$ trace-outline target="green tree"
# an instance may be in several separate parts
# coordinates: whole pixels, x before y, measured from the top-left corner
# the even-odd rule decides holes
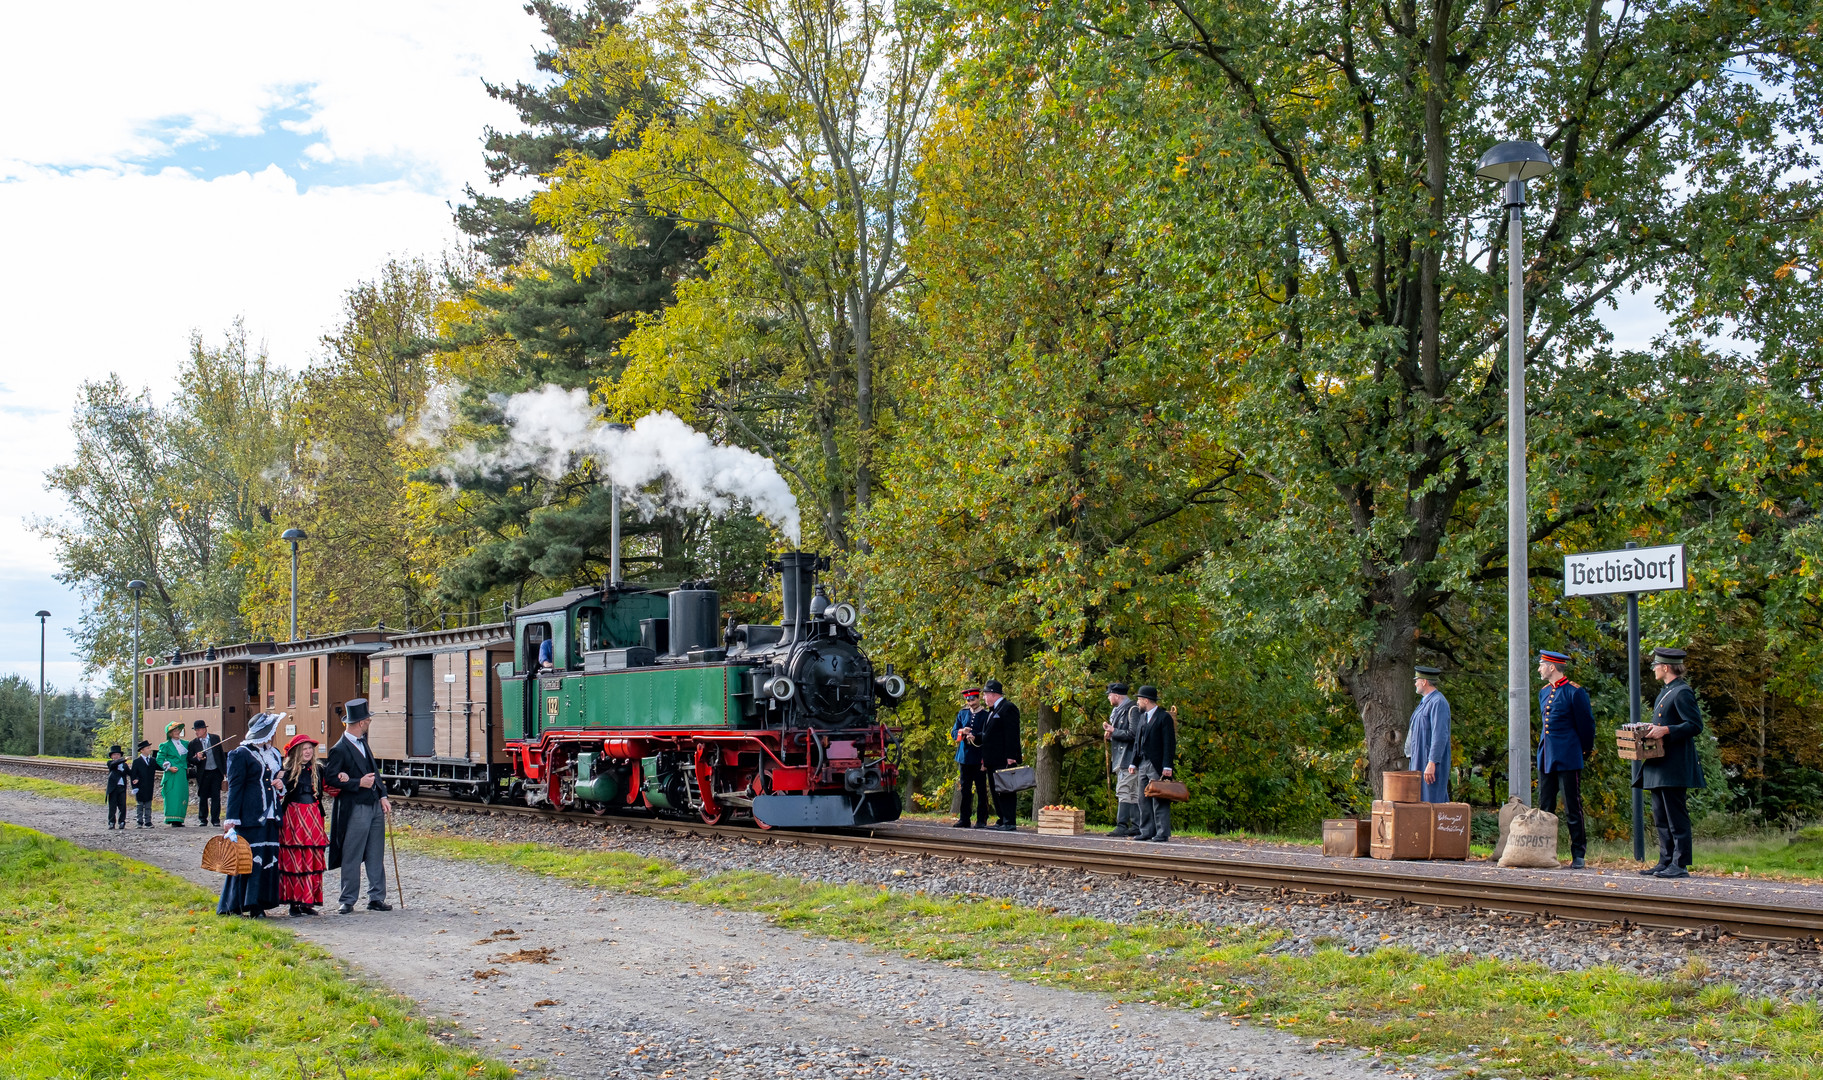
[[[1182,1],[1110,6],[1095,1],[1041,7],[988,2],[976,27],[977,85],[997,78],[1057,86],[1065,104],[1091,107],[1121,124],[1122,166],[1152,276],[1161,327],[1154,340],[1160,364],[1196,357],[1225,383],[1223,404],[1196,419],[1243,456],[1243,468],[1262,483],[1235,513],[1234,543],[1212,547],[1202,566],[1209,603],[1255,614],[1252,629],[1276,628],[1321,643],[1326,662],[1363,722],[1371,774],[1399,761],[1413,660],[1423,652],[1467,648],[1450,608],[1477,613],[1481,627],[1504,577],[1504,223],[1497,193],[1472,178],[1477,155],[1500,138],[1536,138],[1557,158],[1557,172],[1533,185],[1529,249],[1525,268],[1530,402],[1536,422],[1530,540],[1534,603],[1549,602],[1557,572],[1548,546],[1570,536],[1616,541],[1629,525],[1681,524],[1703,485],[1753,517],[1774,511],[1741,505],[1725,477],[1662,464],[1663,448],[1636,437],[1679,411],[1661,399],[1702,393],[1775,390],[1766,375],[1792,346],[1774,335],[1751,337],[1747,350],[1705,358],[1713,378],[1680,393],[1689,369],[1673,344],[1651,356],[1614,355],[1598,320],[1601,305],[1618,293],[1654,285],[1685,336],[1731,318],[1749,331],[1772,326],[1767,297],[1798,298],[1789,266],[1814,264],[1815,5],[1655,2],[1399,6]]]

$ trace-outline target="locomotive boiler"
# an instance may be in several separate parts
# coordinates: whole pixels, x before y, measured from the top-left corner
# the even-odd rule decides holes
[[[889,668],[879,672],[864,651],[851,604],[831,604],[817,578],[827,559],[794,551],[767,568],[779,575],[782,615],[779,624],[722,624],[718,594],[709,582],[686,582],[668,593],[623,583],[569,592],[519,609],[511,618],[513,660],[498,665],[505,752],[516,791],[530,804],[606,811],[625,807],[696,815],[706,822],[750,818],[763,827],[861,826],[899,817],[897,741],[878,713],[904,699],[907,684]]]

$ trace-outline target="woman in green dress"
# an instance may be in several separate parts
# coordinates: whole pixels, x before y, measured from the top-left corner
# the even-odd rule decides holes
[[[165,741],[160,744],[156,756],[156,762],[163,772],[162,787],[165,820],[168,826],[185,827],[189,801],[188,744],[182,739],[183,725],[180,721],[167,726]]]

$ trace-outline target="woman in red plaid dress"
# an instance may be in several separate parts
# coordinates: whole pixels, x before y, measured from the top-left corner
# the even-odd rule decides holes
[[[322,796],[322,767],[316,758],[317,743],[307,735],[298,734],[285,745],[283,812],[278,865],[280,876],[280,900],[289,904],[290,916],[318,915],[315,907],[323,902],[322,878],[326,867],[326,850],[328,842],[320,800]]]

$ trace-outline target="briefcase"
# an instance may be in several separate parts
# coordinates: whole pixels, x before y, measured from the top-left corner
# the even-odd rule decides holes
[[[213,837],[206,842],[203,852],[201,865],[203,869],[232,876],[244,875],[251,872],[253,859],[249,843],[238,836],[231,838],[225,834]]]
[[[1149,781],[1142,792],[1146,797],[1171,802],[1187,802],[1189,797],[1186,785],[1176,780],[1163,778]]]
[[[993,788],[998,793],[1010,794],[1036,788],[1035,770],[1028,766],[1016,766],[994,771],[992,775]]]

